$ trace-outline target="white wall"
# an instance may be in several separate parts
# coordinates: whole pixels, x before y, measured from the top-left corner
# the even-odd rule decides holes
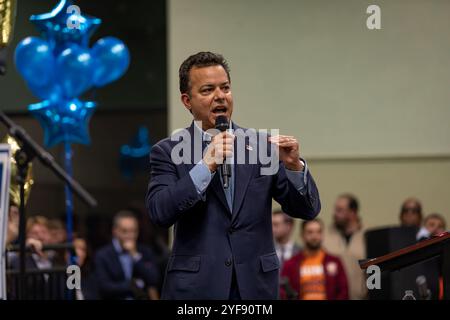
[[[171,130],[187,126],[192,118],[180,103],[178,88],[178,67],[189,54],[207,50],[222,53],[230,63],[235,107],[233,119],[242,126],[258,128],[279,128],[283,133],[296,135],[301,141],[302,155],[308,159],[319,186],[324,206],[322,217],[329,222],[334,197],[341,192],[353,191],[361,200],[363,218],[366,226],[397,223],[400,201],[413,194],[423,200],[426,212],[435,211],[445,214],[450,224],[448,193],[450,173],[450,1],[399,0],[395,1],[327,0],[286,0],[282,1],[238,0],[223,1],[213,0],[170,0],[168,4],[169,32],[169,126]],[[382,30],[370,31],[366,28],[366,9],[371,3],[381,6]]]

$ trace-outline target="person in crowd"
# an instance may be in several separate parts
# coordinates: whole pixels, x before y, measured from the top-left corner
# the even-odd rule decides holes
[[[295,242],[292,238],[292,234],[294,225],[294,219],[283,212],[279,209],[273,211],[272,216],[272,227],[275,245],[276,252],[280,263],[280,271],[285,261],[286,261],[299,252],[300,248]]]
[[[98,299],[98,290],[95,275],[92,264],[92,252],[85,239],[80,237],[76,237],[73,241],[74,248],[78,266],[80,267],[81,275],[81,289],[77,290],[76,291],[75,299],[79,300],[94,300]]]
[[[115,216],[113,222],[113,238],[111,244],[99,249],[95,257],[95,269],[100,298],[107,299],[158,299],[158,293],[156,289],[158,282],[158,270],[152,250],[148,247],[138,243],[138,221],[135,215],[129,211],[120,211]]]
[[[38,215],[31,217],[27,220],[26,232],[27,236],[27,241],[29,244],[31,240],[34,243],[39,243],[35,241],[39,241],[41,245],[38,251],[31,254],[30,267],[40,269],[50,269],[53,265],[52,257],[48,256],[48,252],[42,252],[42,246],[49,244],[51,242],[50,238],[50,234],[48,226],[48,219],[43,216]]]
[[[299,300],[345,300],[349,299],[347,277],[342,262],[338,257],[331,255],[322,247],[323,237],[323,225],[322,221],[318,219],[303,221],[301,225],[301,237],[305,248],[299,252],[286,262],[282,270],[281,278],[288,280],[281,282],[286,284],[280,288],[280,292],[283,299],[289,298],[288,293],[293,291]]]
[[[153,251],[159,271],[159,282],[157,288],[159,293],[162,291],[163,281],[165,273],[171,254],[170,249],[168,246],[169,238],[168,240],[166,229],[156,225],[151,222],[150,217],[147,213],[144,207],[143,207],[138,203],[130,203],[126,209],[130,211],[138,218],[139,224],[139,235],[138,240],[140,243],[148,245]]]
[[[419,231],[417,235],[417,240],[423,240],[433,236],[436,236],[442,233],[446,230],[446,222],[443,216],[437,213],[431,213],[425,217],[423,225]]]
[[[12,204],[11,204],[9,208],[6,239],[6,246],[17,242],[19,233],[19,209],[16,205]]]
[[[67,234],[65,226],[63,222],[59,219],[51,219],[48,221],[48,225],[50,236],[50,244],[61,244],[66,242],[67,240]]]
[[[412,198],[408,198],[402,203],[399,217],[401,226],[406,227],[415,227],[418,229],[420,228],[422,221],[422,204],[418,199],[410,197]]]
[[[48,244],[51,245],[59,245],[67,243],[67,234],[64,222],[57,218],[53,218],[48,220],[49,237]],[[48,254],[54,263],[55,266],[65,266],[69,261],[68,254],[69,254],[68,250],[64,248],[54,249],[48,251]]]
[[[19,229],[19,208],[15,204],[11,204],[9,209],[8,218],[5,248],[15,244],[18,245]],[[29,236],[26,240],[26,247],[39,256],[43,256],[44,254],[42,250],[43,244],[40,240],[35,237],[31,238]],[[13,268],[12,264],[18,259],[17,252],[8,252],[8,263],[7,268]]]
[[[441,214],[437,213],[431,213],[424,218],[423,226],[421,227],[416,236],[417,241],[425,240],[431,237],[439,235],[446,231],[446,223],[445,219]],[[441,300],[443,299],[443,292],[444,292],[442,271],[440,272],[438,280],[438,299]]]
[[[432,213],[425,217],[424,224],[425,227],[429,232],[431,236],[435,236],[445,232],[446,228],[446,222],[444,218],[441,214],[437,213]]]
[[[341,194],[336,200],[334,205],[333,224],[326,229],[324,237],[324,247],[328,252],[341,258],[348,278],[349,288],[349,296],[351,300],[363,299],[367,298],[367,290],[365,278],[365,274],[360,268],[358,261],[366,258],[366,248],[364,235],[364,231],[359,213],[359,203],[356,197],[351,194]]]
[[[25,287],[26,289],[21,298],[42,300],[51,299],[64,299],[66,296],[65,277],[65,273],[54,272],[55,263],[54,258],[49,251],[44,251],[43,246],[48,245],[50,241],[50,234],[48,226],[48,218],[38,215],[28,218],[26,225],[26,245],[32,249],[31,252],[27,252],[25,259],[25,266],[28,271],[35,271],[40,270],[40,273],[34,273],[27,277]],[[15,254],[11,259],[10,264],[11,268],[15,270],[19,270],[20,266],[19,254]],[[17,287],[8,294],[13,298],[18,295]]]

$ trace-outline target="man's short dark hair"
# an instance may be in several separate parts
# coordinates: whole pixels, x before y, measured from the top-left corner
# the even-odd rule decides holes
[[[195,54],[188,57],[181,65],[179,69],[179,88],[181,93],[189,93],[190,90],[189,75],[190,70],[194,67],[206,67],[219,65],[223,67],[227,74],[229,82],[231,81],[230,76],[230,70],[227,62],[222,55],[209,52],[199,52]]]
[[[348,200],[348,208],[356,213],[358,213],[359,209],[359,203],[357,199],[354,195],[347,193],[339,195],[339,198],[344,198]]]
[[[113,227],[117,227],[118,224],[121,219],[126,218],[131,218],[137,221],[138,221],[137,217],[132,211],[126,210],[121,210],[114,215],[113,222]]]
[[[301,232],[303,233],[306,227],[309,223],[314,222],[319,223],[322,229],[323,229],[323,223],[321,219],[317,218],[310,220],[306,220],[302,221],[301,226]]]

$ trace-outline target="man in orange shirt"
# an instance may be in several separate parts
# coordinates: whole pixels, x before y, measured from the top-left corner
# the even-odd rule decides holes
[[[288,283],[291,289],[296,292],[300,300],[344,300],[348,299],[348,286],[346,274],[339,258],[329,254],[322,248],[323,232],[323,223],[317,219],[308,221],[304,221],[301,226],[301,235],[304,245],[304,250],[299,253],[286,262],[281,273],[281,278],[285,279],[284,283]],[[286,290],[287,284],[280,291],[282,300],[287,298]]]

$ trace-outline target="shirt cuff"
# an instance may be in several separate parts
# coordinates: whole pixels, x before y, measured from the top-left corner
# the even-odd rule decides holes
[[[213,175],[211,173],[209,169],[203,161],[204,160],[200,160],[190,171],[189,174],[195,186],[197,193],[202,196],[202,200],[205,200],[204,193],[209,184],[211,180]]]
[[[290,170],[286,168],[286,175],[288,179],[300,193],[300,194],[304,195],[306,190],[307,174],[307,170],[308,170],[306,161],[302,160],[302,162],[304,165],[304,167],[302,171],[296,171]]]

